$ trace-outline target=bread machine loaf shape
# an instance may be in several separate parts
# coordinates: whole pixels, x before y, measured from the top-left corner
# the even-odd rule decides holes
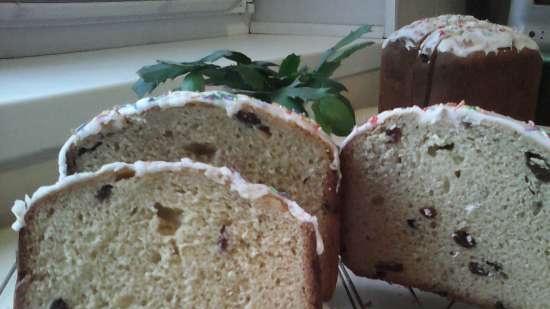
[[[383,43],[381,66],[379,111],[395,108],[416,105],[422,107],[443,102],[459,102],[463,100],[468,104],[477,106],[522,120],[534,120],[542,67],[542,60],[537,44],[525,35],[505,26],[479,20],[471,16],[455,15],[443,15],[416,21],[391,34]]]

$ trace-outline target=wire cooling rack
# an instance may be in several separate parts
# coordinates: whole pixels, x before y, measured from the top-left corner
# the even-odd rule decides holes
[[[14,262],[12,266],[10,268],[7,275],[6,276],[2,281],[0,287],[0,295],[2,295],[8,284],[15,272],[16,268],[16,263]]]

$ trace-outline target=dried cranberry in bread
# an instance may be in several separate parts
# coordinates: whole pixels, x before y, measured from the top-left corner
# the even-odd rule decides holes
[[[384,43],[382,51],[379,110],[383,111],[397,107],[414,106],[426,106],[443,102],[458,102],[464,99],[469,105],[474,105],[522,120],[533,120],[537,104],[542,65],[542,59],[537,45],[531,38],[508,27],[478,20],[471,16],[453,15],[444,15],[436,17],[418,20],[392,33]]]
[[[544,132],[533,125],[464,105],[433,105],[424,110],[417,107],[391,110],[373,117],[369,122],[354,130],[344,143],[341,153],[342,167],[342,255],[344,263],[356,274],[423,289],[493,309],[548,309],[550,305],[549,273],[550,269],[550,140]]]
[[[240,172],[247,180],[272,186],[295,200],[307,211],[318,218],[325,245],[325,252],[321,258],[321,274],[324,300],[330,299],[335,286],[337,274],[337,256],[339,249],[339,216],[335,196],[339,174],[339,159],[336,147],[319,126],[309,119],[288,110],[276,104],[268,104],[245,96],[219,92],[175,92],[156,98],[149,98],[104,112],[79,128],[63,147],[58,158],[61,177],[78,172],[98,170],[103,164],[119,161],[131,163],[138,160],[177,161],[185,157],[217,166],[227,166]]]
[[[228,168],[216,168],[186,159],[181,162],[137,162],[133,164],[112,163],[93,173],[80,173],[64,178],[54,185],[40,188],[27,202],[17,201],[13,209],[18,218],[13,227],[19,230],[18,270],[14,309],[40,308],[321,308],[317,258],[323,249],[317,229],[317,220],[298,206],[264,185],[248,183]]]

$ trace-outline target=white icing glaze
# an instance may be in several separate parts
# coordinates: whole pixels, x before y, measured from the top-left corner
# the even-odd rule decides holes
[[[437,17],[424,19],[416,21],[406,26],[391,34],[384,42],[383,47],[386,47],[389,42],[394,42],[398,40],[404,40],[405,46],[408,50],[418,48],[419,53],[431,56],[435,50],[442,53],[447,52],[460,57],[467,57],[469,54],[482,51],[486,54],[493,53],[497,53],[499,48],[510,48],[514,47],[519,51],[525,48],[529,49],[538,50],[538,46],[536,42],[523,33],[518,32],[511,28],[501,25],[479,20],[471,16],[455,15],[443,15]]]
[[[317,218],[311,215],[304,210],[296,203],[286,198],[279,194],[273,189],[261,184],[254,184],[246,182],[237,172],[233,171],[226,167],[219,168],[185,158],[178,162],[170,162],[154,161],[150,162],[138,161],[132,164],[122,163],[118,162],[105,165],[98,171],[94,172],[86,172],[74,174],[60,179],[53,185],[40,187],[30,198],[26,196],[25,201],[19,200],[15,201],[11,211],[16,216],[16,220],[12,225],[13,230],[18,231],[25,226],[25,215],[32,205],[42,198],[52,193],[57,192],[73,184],[82,182],[108,172],[117,171],[124,169],[129,169],[135,172],[134,177],[142,177],[147,174],[165,171],[179,171],[183,169],[193,169],[203,171],[205,176],[220,184],[229,185],[230,190],[238,193],[242,198],[250,200],[255,200],[267,195],[273,195],[285,203],[290,214],[295,218],[301,222],[309,222],[314,226],[316,235],[317,251],[319,255],[323,253],[324,249],[323,242],[318,227]]]
[[[318,255],[322,254],[324,250],[324,244],[321,235],[319,231],[317,218],[313,216],[308,213],[295,202],[284,198],[287,204],[289,212],[295,217],[300,219],[302,221],[306,222],[310,222],[314,225],[316,237],[316,242],[317,246],[316,250]]]
[[[478,21],[475,17],[467,15],[440,15],[440,16],[429,18],[424,18],[411,23],[390,34],[387,39],[383,43],[383,48],[385,48],[388,43],[396,41],[400,39],[405,41],[407,50],[408,49],[416,48],[427,35],[438,29],[444,28],[448,25],[458,24],[473,21]]]
[[[423,109],[417,106],[402,108],[398,108],[383,112],[370,118],[367,122],[357,128],[357,125],[341,144],[341,150],[352,140],[357,136],[370,131],[379,125],[383,124],[388,117],[397,116],[413,113],[417,115],[419,123],[435,124],[444,117],[450,118],[457,127],[463,122],[467,122],[473,125],[479,125],[483,122],[494,122],[517,131],[521,135],[538,143],[550,149],[550,138],[542,129],[535,126],[533,122],[525,122],[519,121],[507,116],[484,110],[480,108],[466,105],[462,102],[459,105],[452,103],[433,105]]]
[[[340,180],[340,174],[338,150],[328,135],[322,131],[321,127],[309,119],[299,114],[292,112],[285,108],[277,104],[270,104],[242,95],[235,95],[220,91],[200,92],[177,91],[155,98],[145,98],[140,100],[133,104],[128,104],[121,107],[116,107],[109,111],[104,111],[87,123],[80,126],[62,147],[58,158],[59,172],[60,178],[66,177],[67,173],[66,155],[70,147],[86,137],[100,133],[103,127],[110,126],[117,128],[122,128],[127,125],[127,119],[131,119],[138,122],[142,113],[155,107],[159,107],[163,109],[174,107],[180,107],[192,102],[201,104],[208,104],[225,108],[229,117],[235,114],[245,106],[251,106],[265,111],[272,116],[294,124],[317,136],[330,147],[333,157],[330,168],[337,171]]]

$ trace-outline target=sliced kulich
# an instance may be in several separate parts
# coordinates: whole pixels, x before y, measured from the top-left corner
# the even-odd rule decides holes
[[[93,173],[81,173],[64,178],[54,185],[40,188],[32,197],[15,203],[13,210],[19,220],[12,226],[19,231],[18,266],[15,309],[34,308],[321,308],[318,272],[318,255],[324,250],[315,219],[296,204],[264,185],[248,183],[228,168],[217,168],[185,159],[180,162],[138,162],[134,164],[112,163]]]
[[[325,245],[325,252],[321,258],[321,278],[324,300],[330,299],[335,286],[337,274],[337,257],[339,245],[339,216],[335,196],[339,174],[339,161],[337,149],[330,139],[315,122],[276,104],[268,104],[242,95],[238,96],[223,92],[175,92],[160,97],[143,99],[135,103],[104,112],[79,128],[63,147],[59,157],[60,177],[83,171],[94,171],[106,163],[120,161],[129,163],[139,160],[177,161],[184,157],[218,166],[227,166],[239,172],[247,180],[272,186],[295,200],[307,211],[318,218],[321,232]]]
[[[342,254],[344,263],[356,274],[423,289],[493,309],[548,309],[550,304],[549,274],[550,266],[550,140],[544,132],[533,125],[464,105],[436,105],[423,110],[417,107],[392,110],[373,117],[364,125],[354,130],[344,143],[341,153],[342,167]]]

